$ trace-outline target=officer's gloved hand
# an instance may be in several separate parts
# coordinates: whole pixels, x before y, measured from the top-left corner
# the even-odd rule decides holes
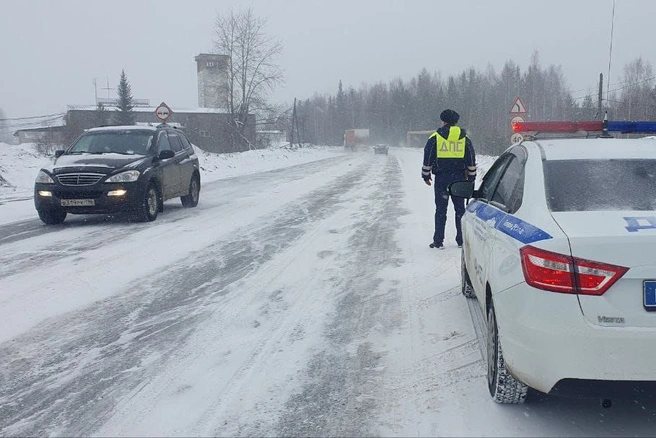
[[[426,185],[431,186],[431,176],[429,175],[428,177],[424,178],[424,181]]]

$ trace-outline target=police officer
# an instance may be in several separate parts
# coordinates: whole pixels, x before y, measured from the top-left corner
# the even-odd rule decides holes
[[[476,175],[476,164],[475,153],[472,142],[466,135],[465,130],[457,126],[460,117],[458,113],[447,108],[439,115],[443,126],[430,136],[425,146],[422,173],[422,178],[427,185],[431,186],[431,171],[435,176],[434,188],[436,209],[435,216],[435,229],[430,248],[444,249],[444,235],[449,195],[447,191],[448,185],[456,181],[474,180]],[[462,247],[461,219],[465,210],[465,203],[464,198],[450,197],[455,210],[456,236],[457,247]]]

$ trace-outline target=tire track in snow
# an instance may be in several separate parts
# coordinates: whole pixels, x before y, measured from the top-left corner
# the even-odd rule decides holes
[[[399,304],[399,290],[385,290],[382,279],[376,275],[379,270],[400,265],[403,261],[399,259],[394,236],[399,217],[406,213],[401,206],[402,193],[399,168],[396,158],[389,156],[386,167],[376,175],[378,189],[354,218],[357,222],[347,248],[336,255],[341,274],[333,286],[338,300],[331,322],[325,329],[325,348],[314,356],[308,364],[303,388],[289,399],[274,431],[276,436],[358,436],[375,434],[375,426],[372,422],[379,407],[378,402],[379,383],[383,375],[381,364],[384,354],[374,350],[374,346],[367,338],[376,332],[393,330],[402,322],[395,318],[390,319],[388,315],[395,314]],[[262,430],[246,430],[245,435],[272,433]]]
[[[200,205],[193,209],[183,209],[176,198],[165,203],[165,212],[161,214],[155,222],[146,224],[130,223],[126,215],[70,215],[65,223],[54,226],[46,226],[37,219],[12,223],[0,226],[0,247],[5,246],[5,250],[0,255],[0,279],[28,269],[34,269],[60,259],[65,256],[82,256],[86,252],[141,232],[156,229],[170,228],[171,224],[178,223],[183,226],[186,219],[197,216],[199,211],[214,210],[221,210],[230,204],[230,199],[241,195],[250,188],[254,191],[272,181],[282,184],[293,182],[312,174],[318,165],[326,167],[336,167],[345,165],[352,157],[339,156],[274,170],[219,180],[203,184]],[[21,250],[7,251],[9,244],[15,243],[47,235],[51,237],[48,244],[37,251],[27,252]],[[208,203],[203,194],[207,190],[217,186],[222,199],[218,202]]]
[[[363,168],[355,167],[342,177],[268,217],[257,228],[242,230],[230,240],[218,242],[162,271],[161,275],[140,282],[124,294],[95,304],[88,308],[43,323],[29,332],[0,346],[0,434],[15,435],[90,435],[107,419],[120,399],[129,394],[164,367],[169,359],[173,359],[198,326],[204,322],[219,308],[229,305],[229,300],[239,292],[235,287],[238,282],[254,272],[305,234],[312,222],[320,220],[339,208],[342,196],[357,186],[366,173]]]

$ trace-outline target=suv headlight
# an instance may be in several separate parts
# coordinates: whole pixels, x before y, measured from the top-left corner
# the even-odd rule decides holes
[[[108,178],[105,182],[110,183],[117,183],[134,182],[138,180],[140,172],[135,170],[125,171]]]
[[[36,178],[36,183],[50,184],[54,184],[54,180],[45,172],[42,169],[38,174]]]

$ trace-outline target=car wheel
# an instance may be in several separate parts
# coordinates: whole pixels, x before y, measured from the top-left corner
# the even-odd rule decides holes
[[[65,219],[67,215],[66,211],[56,208],[46,208],[37,210],[39,217],[44,224],[50,225],[54,225],[62,223]]]
[[[140,222],[148,222],[153,221],[157,218],[159,210],[159,197],[157,189],[154,183],[150,182],[147,188],[144,196],[135,214],[135,219]]]
[[[494,308],[491,304],[489,307],[487,324],[488,331],[487,342],[487,374],[489,391],[494,401],[503,404],[520,404],[525,402],[528,390],[528,387],[514,378],[506,369],[498,334],[498,330]]]
[[[194,174],[191,179],[188,191],[188,194],[181,197],[181,202],[183,207],[189,208],[196,207],[199,201],[200,185],[200,180],[197,174]]]
[[[471,281],[466,268],[464,257],[464,248],[461,252],[461,291],[464,296],[468,298],[475,298],[475,293],[471,284]]]

